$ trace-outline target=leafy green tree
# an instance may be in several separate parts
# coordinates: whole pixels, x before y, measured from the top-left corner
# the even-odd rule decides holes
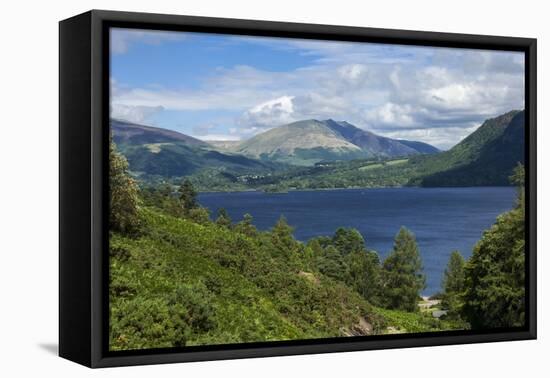
[[[185,214],[188,214],[190,210],[194,209],[199,207],[197,200],[197,192],[193,186],[190,180],[186,178],[182,183],[178,189],[179,195],[180,204]]]
[[[228,228],[231,228],[232,224],[232,221],[226,209],[221,207],[218,211],[218,215],[215,222],[220,226]]]
[[[292,248],[295,243],[293,236],[293,229],[288,223],[285,217],[282,214],[279,219],[275,225],[272,229],[272,233],[274,241],[278,243],[283,245],[288,248]]]
[[[204,225],[209,223],[211,222],[210,218],[210,214],[208,209],[203,207],[197,206],[197,207],[190,209],[187,213],[186,217],[196,223]]]
[[[249,213],[245,213],[243,217],[243,220],[239,222],[235,225],[235,231],[243,234],[249,236],[254,236],[258,233],[256,228],[253,224],[253,217]]]
[[[285,217],[281,215],[281,216],[271,231],[271,242],[274,248],[274,252],[278,255],[285,256],[285,260],[290,264],[297,265],[304,262],[304,251],[305,249],[303,245],[294,239],[293,234],[293,228],[287,222]]]
[[[361,251],[365,251],[365,243],[363,238],[361,234],[355,229],[351,228],[347,229],[340,226],[335,233],[332,239],[332,244],[344,255],[354,252]]]
[[[383,300],[387,308],[409,311],[410,312],[417,311],[417,303],[420,293],[425,287],[425,277],[422,272],[423,268],[421,259],[414,234],[402,226],[395,238],[393,250],[383,263]]]
[[[347,265],[344,260],[344,258],[341,253],[336,247],[330,245],[325,248],[322,255],[317,257],[317,266],[320,272],[327,276],[340,281],[345,282],[348,278],[349,274],[349,270]]]
[[[118,231],[124,233],[135,233],[139,227],[138,209],[139,205],[139,189],[136,182],[129,174],[128,167],[128,163],[125,157],[117,152],[115,143],[110,141],[109,160],[110,165],[109,176],[110,202],[110,212],[109,221],[111,230]]]
[[[525,319],[525,203],[523,197],[523,186],[524,174],[522,166],[517,166],[512,180],[519,186],[518,198],[515,208],[510,211],[500,215],[493,226],[484,232],[483,236],[474,248],[473,253],[465,268],[465,286],[464,303],[462,314],[474,329],[480,329],[506,327],[520,327],[524,325]]]
[[[461,296],[464,290],[465,273],[464,270],[465,261],[459,251],[453,251],[449,259],[449,261],[445,270],[442,285],[443,289],[442,302],[443,307],[448,310],[448,315],[456,315],[459,313],[462,303]]]
[[[518,195],[516,205],[518,207],[524,208],[525,204],[525,191],[524,186],[525,176],[525,172],[523,164],[519,163],[514,170],[512,175],[510,177],[510,181],[517,186],[518,190]]]

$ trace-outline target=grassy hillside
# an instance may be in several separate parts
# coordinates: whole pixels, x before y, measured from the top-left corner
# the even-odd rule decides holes
[[[142,208],[139,213],[141,228],[139,235],[130,236],[114,232],[110,238],[110,302],[110,346],[112,350],[120,350],[195,345],[319,338],[392,333],[396,330],[403,332],[432,331],[457,327],[456,324],[442,322],[427,315],[385,310],[371,305],[357,292],[345,284],[320,273],[315,263],[318,258],[310,247],[272,231],[260,233],[254,229],[235,225],[232,229],[203,219],[200,224],[193,220],[174,217],[154,208]]]
[[[146,232],[136,239],[113,233],[111,240],[111,347],[115,349],[167,347],[177,345],[189,345],[278,340],[340,336],[366,322],[372,329],[364,329],[364,333],[380,333],[382,320],[374,314],[369,304],[356,293],[343,285],[319,274],[307,272],[308,268],[303,245],[295,242],[295,256],[284,256],[268,233],[252,237],[210,223],[201,225],[188,220],[175,218],[152,209],[142,209],[141,216]],[[154,324],[145,330],[143,324]]]

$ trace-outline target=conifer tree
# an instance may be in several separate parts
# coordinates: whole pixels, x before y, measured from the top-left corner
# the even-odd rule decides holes
[[[188,178],[186,178],[180,186],[178,191],[180,195],[179,196],[180,203],[185,215],[187,214],[193,209],[198,208],[197,196],[197,192]]]
[[[421,290],[425,289],[425,277],[422,272],[423,268],[421,259],[415,237],[411,232],[404,227],[402,227],[395,238],[393,250],[383,263],[383,301],[388,308],[394,309],[398,309],[412,312],[417,310],[417,301],[420,295]]]
[[[459,251],[453,251],[449,259],[449,261],[445,270],[442,284],[443,288],[442,306],[448,311],[448,315],[456,315],[460,311],[461,305],[461,296],[464,290],[464,285],[465,275],[464,268],[465,262]]]

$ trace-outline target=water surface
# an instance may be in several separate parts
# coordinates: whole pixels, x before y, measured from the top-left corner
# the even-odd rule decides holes
[[[515,187],[477,187],[473,188],[402,188],[293,191],[283,194],[272,194],[260,192],[204,193],[199,194],[199,202],[214,214],[222,207],[226,209],[234,221],[241,219],[246,212],[253,216],[255,226],[262,230],[270,229],[282,214],[295,229],[294,236],[303,242],[315,236],[332,235],[338,227],[354,227],[363,235],[369,249],[376,250],[383,260],[391,251],[394,237],[401,226],[405,226],[415,233],[424,265],[424,271],[427,276],[427,287],[423,294],[430,295],[440,290],[441,279],[450,254],[454,250],[459,250],[465,258],[470,257],[473,246],[480,238],[483,231],[493,224],[497,215],[512,208],[515,200]]]

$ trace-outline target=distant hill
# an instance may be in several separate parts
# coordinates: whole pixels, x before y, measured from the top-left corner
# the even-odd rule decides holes
[[[420,177],[411,182],[423,186],[472,186],[495,185],[509,185],[509,177],[518,162],[524,163],[525,126],[524,111],[515,110],[485,121],[478,129],[448,151],[433,156],[418,158],[418,169],[422,173]]]
[[[142,125],[114,119],[111,119],[111,130],[114,142],[117,144],[136,145],[141,144],[164,143],[174,143],[178,142],[183,143],[188,146],[198,146],[205,147],[209,144],[200,140],[175,131],[166,129]]]
[[[363,130],[345,121],[335,121],[331,119],[325,121],[314,120],[304,120],[277,127],[255,136],[241,143],[235,148],[236,152],[265,160],[274,160],[296,165],[313,165],[318,162],[323,161],[348,160],[365,158],[406,156],[427,153],[435,153],[439,151],[434,147],[420,142],[401,141],[380,136],[368,131]]]
[[[214,169],[219,172],[223,172],[225,178],[231,181],[236,181],[236,174],[247,172],[262,172],[271,170],[269,164],[243,156],[216,151],[214,147],[205,142],[178,132],[116,120],[111,120],[111,130],[113,138],[119,149],[128,159],[130,170],[139,175],[161,176],[168,177],[179,177],[193,174],[205,169]]]

